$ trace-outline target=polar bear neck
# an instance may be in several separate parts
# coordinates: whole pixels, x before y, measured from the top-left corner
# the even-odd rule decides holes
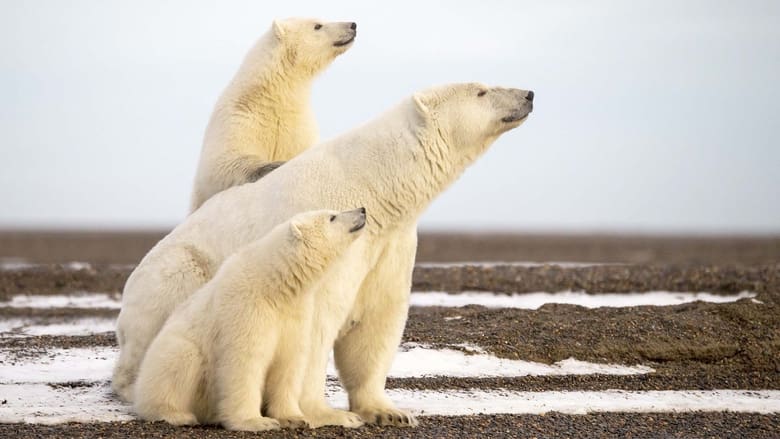
[[[359,163],[363,169],[347,169],[347,174],[356,176],[362,186],[360,204],[365,206],[369,216],[369,224],[373,224],[370,230],[384,230],[403,226],[416,221],[434,198],[452,184],[462,173],[490,144],[490,139],[482,145],[459,145],[455,139],[451,139],[435,120],[421,116],[417,111],[414,102],[410,99],[354,132],[346,143],[348,151],[338,151],[341,156],[346,152],[353,158],[345,158],[344,163]],[[371,141],[371,139],[392,139],[389,141]]]
[[[293,240],[285,231],[283,239],[289,242],[282,245],[275,245],[270,248],[284,249],[277,254],[274,272],[271,277],[273,285],[281,286],[281,293],[288,297],[296,295],[308,290],[324,273],[331,261],[334,249],[328,246],[305,241]],[[290,251],[289,245],[292,241],[294,250]],[[283,228],[289,229],[288,224],[283,224]]]
[[[235,76],[221,97],[214,117],[227,122],[214,125],[220,130],[215,141],[229,145],[238,154],[258,155],[269,161],[285,161],[291,159],[316,142],[317,138],[316,122],[311,111],[311,87],[318,71],[301,67],[290,61],[288,52],[284,45],[271,35],[266,35],[251,49]],[[313,129],[295,129],[300,127],[313,127]]]

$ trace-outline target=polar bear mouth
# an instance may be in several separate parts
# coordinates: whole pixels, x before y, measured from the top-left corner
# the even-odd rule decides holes
[[[502,118],[502,122],[509,123],[514,122],[521,121],[527,118],[529,114],[530,113],[527,113],[523,115],[517,114],[515,114]]]
[[[335,42],[333,45],[336,47],[341,47],[349,44],[353,42],[355,38],[354,34],[353,36],[352,36],[345,40]]]
[[[359,223],[352,227],[349,231],[349,233],[352,233],[360,230],[365,227],[366,222],[364,221],[360,221]]]

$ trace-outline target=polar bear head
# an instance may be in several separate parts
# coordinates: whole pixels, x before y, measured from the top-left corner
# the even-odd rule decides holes
[[[284,51],[285,58],[293,67],[309,74],[317,73],[326,67],[339,55],[345,52],[352,44],[356,36],[356,22],[327,22],[315,19],[290,18],[274,21],[272,27],[273,32]]]
[[[304,212],[296,215],[289,221],[291,236],[294,242],[308,258],[310,263],[318,265],[327,265],[334,258],[342,253],[361,235],[366,223],[366,211],[364,207],[352,210],[341,212],[329,210],[321,210]]]
[[[471,153],[479,153],[492,143],[499,135],[522,124],[533,109],[534,92],[526,90],[486,86],[479,83],[448,84],[416,93],[413,97],[414,104],[429,129],[425,131],[440,137],[443,143],[464,153],[464,159],[470,160],[474,158]]]

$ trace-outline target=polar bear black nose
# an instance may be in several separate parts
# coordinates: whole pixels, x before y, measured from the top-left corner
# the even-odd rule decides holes
[[[360,207],[362,208],[359,208],[360,213],[364,215],[366,214],[366,210],[365,207]]]
[[[534,92],[532,91],[528,91],[528,94],[526,95],[526,99],[531,102],[533,102],[534,98]]]
[[[355,22],[352,22],[350,26],[350,27],[352,30],[356,30],[357,25],[356,24]]]

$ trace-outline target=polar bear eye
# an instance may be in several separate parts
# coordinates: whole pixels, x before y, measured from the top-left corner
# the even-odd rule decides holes
[[[316,24],[315,23],[314,30],[318,30],[322,28],[322,25],[320,24]]]
[[[483,90],[479,91],[477,95],[478,97],[482,97],[486,95],[487,91],[486,90]]]
[[[333,222],[334,221],[336,217],[335,215],[331,215],[330,220],[330,222]]]

